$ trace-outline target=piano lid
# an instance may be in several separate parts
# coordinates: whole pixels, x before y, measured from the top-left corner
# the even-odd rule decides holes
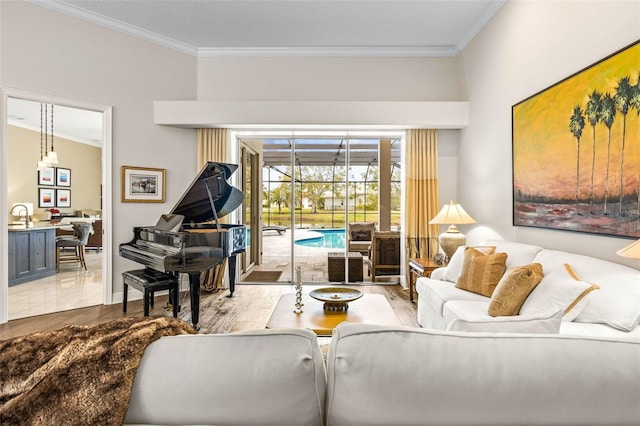
[[[211,205],[209,193],[211,194],[217,217],[222,218],[241,205],[244,199],[244,194],[237,188],[231,185],[227,181],[239,166],[235,164],[207,162],[170,213],[183,215],[185,224],[192,222],[199,223],[211,221],[215,218]]]

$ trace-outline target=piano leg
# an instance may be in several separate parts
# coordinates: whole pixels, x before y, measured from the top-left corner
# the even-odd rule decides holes
[[[229,256],[228,260],[229,270],[229,280],[230,294],[226,296],[229,298],[233,297],[233,294],[235,290],[236,260],[236,255],[231,255],[233,256]]]
[[[199,330],[198,322],[199,322],[200,296],[200,271],[195,273],[189,273],[190,298],[192,323],[195,330]]]

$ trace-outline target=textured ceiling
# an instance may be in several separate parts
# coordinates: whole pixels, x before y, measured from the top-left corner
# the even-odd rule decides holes
[[[453,56],[459,53],[507,0],[374,0],[142,0],[30,0],[34,3],[164,44],[200,56],[274,54]]]

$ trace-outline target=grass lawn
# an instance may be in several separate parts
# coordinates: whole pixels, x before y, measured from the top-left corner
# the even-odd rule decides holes
[[[306,228],[345,228],[345,215],[344,211],[319,210],[315,213],[311,213],[311,209],[295,209],[295,226]],[[264,208],[262,213],[263,223],[271,225],[279,225],[288,227],[291,219],[291,212],[289,208],[284,208],[280,211],[276,208]],[[349,213],[349,222],[378,222],[378,211],[357,211]],[[392,225],[400,225],[400,212],[392,212],[391,221]]]

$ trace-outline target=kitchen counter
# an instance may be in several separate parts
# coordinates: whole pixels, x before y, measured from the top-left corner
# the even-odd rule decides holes
[[[42,221],[40,222],[34,222],[30,224],[32,225],[27,228],[23,222],[19,223],[10,223],[8,226],[8,232],[18,232],[35,230],[42,229],[54,229],[63,226],[58,223],[60,221]]]
[[[8,229],[9,287],[56,274],[56,252],[55,229],[60,226],[51,222],[36,222],[31,226],[27,227],[23,224],[9,224]]]

